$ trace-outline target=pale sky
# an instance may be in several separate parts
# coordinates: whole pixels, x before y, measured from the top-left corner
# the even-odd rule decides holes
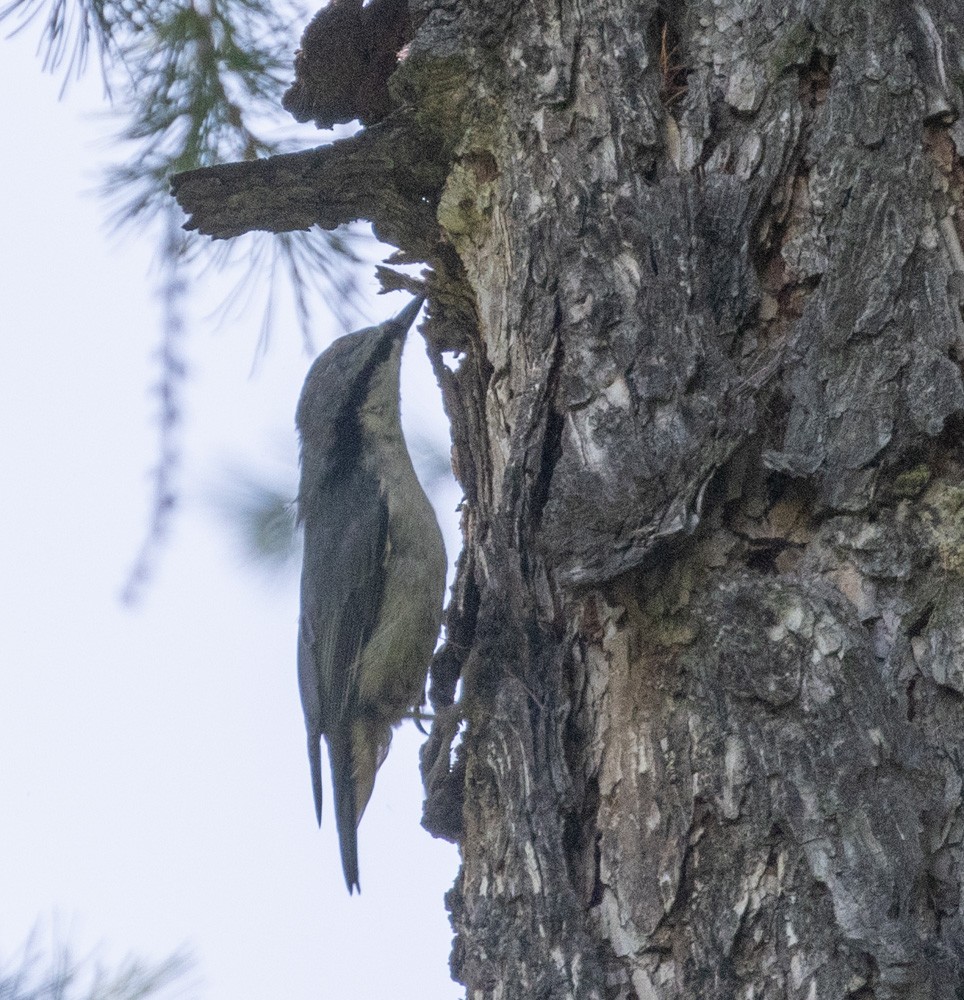
[[[292,415],[309,358],[293,325],[279,324],[267,355],[252,374],[260,314],[219,329],[203,315],[226,289],[198,288],[200,307],[184,347],[191,373],[184,400],[182,503],[139,608],[125,609],[117,598],[149,517],[149,472],[156,459],[156,382],[160,312],[153,294],[153,238],[109,237],[106,205],[91,192],[112,152],[95,73],[58,102],[60,79],[42,75],[30,32],[1,44],[0,79],[4,94],[0,261],[0,453],[5,483],[0,524],[0,593],[3,681],[0,697],[0,962],[6,962],[37,922],[56,925],[79,954],[95,949],[107,964],[131,952],[156,961],[186,944],[196,956],[198,985],[187,994],[208,1000],[337,1000],[453,1000],[463,994],[447,975],[451,936],[442,896],[456,876],[457,851],[422,831],[417,753],[422,737],[410,723],[398,732],[360,829],[361,897],[346,893],[330,812],[320,833],[315,825],[295,671],[297,572],[271,582],[246,563],[207,499],[229,465],[285,474],[297,457]],[[447,433],[421,340],[413,336],[406,355],[403,396],[406,424],[416,421],[444,446]],[[454,561],[458,494],[454,484],[434,497]],[[373,319],[391,314],[407,301],[398,296],[371,302]],[[318,345],[341,331],[319,316]]]

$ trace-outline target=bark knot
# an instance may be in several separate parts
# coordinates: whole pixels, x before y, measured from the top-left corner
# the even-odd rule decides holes
[[[306,28],[295,58],[295,81],[283,97],[283,106],[299,123],[313,120],[320,129],[357,119],[367,126],[384,118],[392,108],[387,81],[396,68],[402,51],[412,37],[407,0],[374,0],[363,7],[362,0],[334,0],[318,12]]]

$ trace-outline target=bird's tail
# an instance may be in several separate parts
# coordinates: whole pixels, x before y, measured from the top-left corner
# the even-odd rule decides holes
[[[357,818],[352,728],[351,723],[338,723],[328,740],[334,792],[336,820],[344,875],[349,892],[360,889],[357,850]]]
[[[310,772],[317,821],[320,828],[322,813],[322,787],[320,741],[320,734],[309,730],[307,741]]]

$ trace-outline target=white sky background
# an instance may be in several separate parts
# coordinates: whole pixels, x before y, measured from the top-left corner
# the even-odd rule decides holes
[[[186,943],[196,955],[198,987],[188,994],[209,1000],[337,1000],[451,1000],[462,993],[447,975],[451,935],[442,897],[457,871],[457,851],[421,830],[417,751],[422,738],[410,723],[399,730],[360,829],[361,897],[348,898],[330,812],[315,826],[295,668],[297,571],[273,581],[247,565],[207,498],[229,464],[271,473],[297,460],[292,414],[309,363],[293,322],[279,322],[267,354],[251,375],[261,314],[218,329],[203,316],[227,286],[202,297],[184,346],[191,373],[184,396],[182,503],[139,608],[125,609],[117,598],[148,521],[149,471],[156,459],[158,304],[153,295],[153,239],[109,238],[105,204],[91,193],[112,153],[96,71],[58,102],[60,79],[42,74],[35,52],[36,31],[0,43],[3,155],[0,171],[0,466],[3,470],[0,572],[0,959],[5,965],[36,923],[55,924],[79,954],[95,949],[108,965],[130,952],[157,961]],[[412,337],[403,376],[406,414],[445,443],[446,431],[420,338]],[[458,494],[453,486],[434,498],[454,560]],[[371,301],[373,320],[391,314],[407,301],[398,296]],[[341,330],[318,329],[319,346]]]

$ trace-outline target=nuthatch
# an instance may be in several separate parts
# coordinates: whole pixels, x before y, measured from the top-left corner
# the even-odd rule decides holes
[[[426,674],[440,628],[446,568],[443,539],[433,510],[417,478],[401,431],[399,409],[400,358],[405,337],[423,302],[419,298],[387,323],[342,337],[319,356],[310,369],[298,404],[296,422],[301,438],[301,473],[297,515],[304,529],[298,669],[316,814],[320,826],[322,806],[320,737],[327,741],[334,791],[334,805],[344,873],[349,892],[359,887],[356,829],[373,789],[375,773],[387,755],[393,727],[423,699]]]

